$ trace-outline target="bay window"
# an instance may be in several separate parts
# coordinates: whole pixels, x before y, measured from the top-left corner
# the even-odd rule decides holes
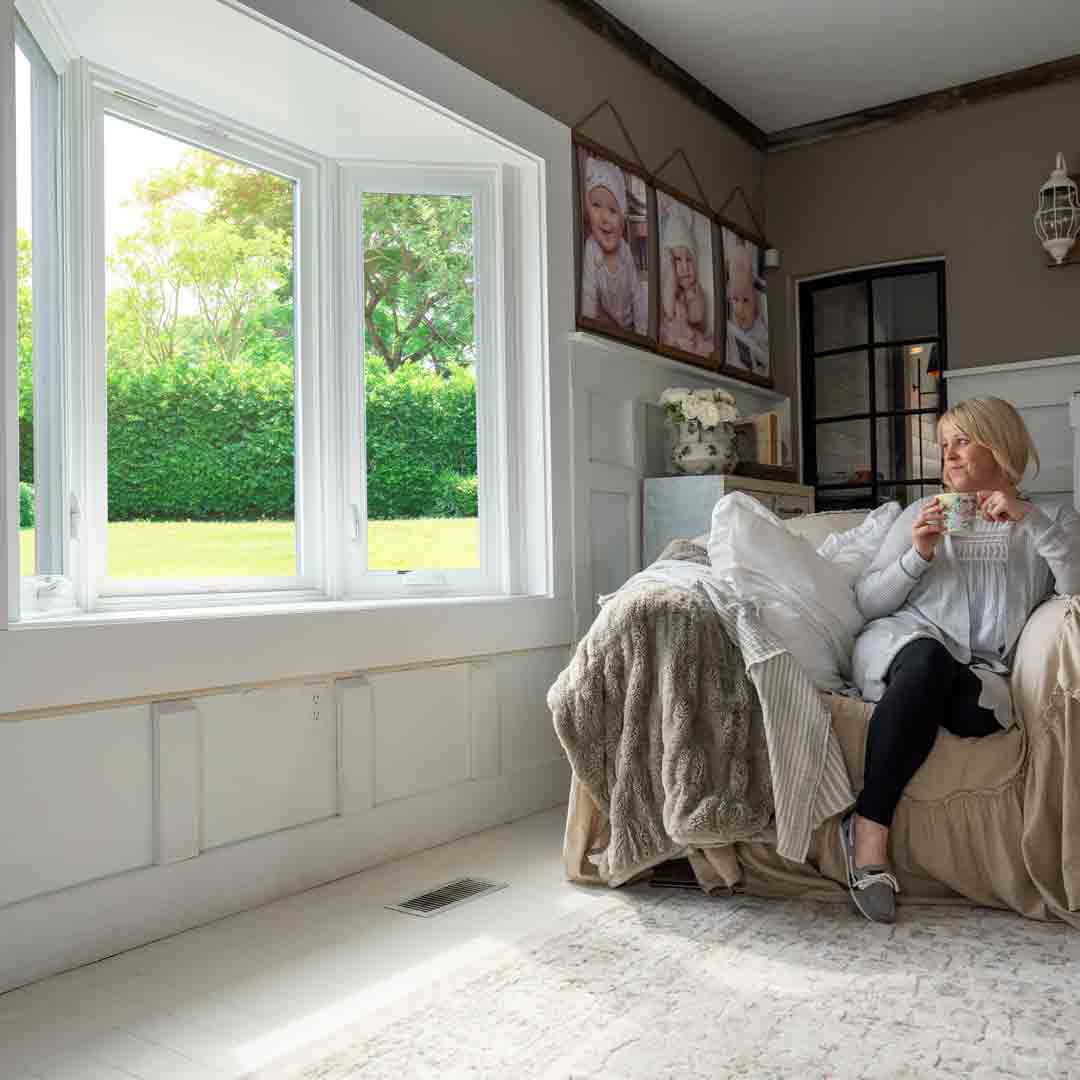
[[[76,57],[59,73],[22,27],[18,41],[18,112],[21,479],[34,506],[21,525],[22,619],[242,605],[498,596],[546,590],[550,564],[544,545],[522,532],[530,519],[546,524],[543,503],[524,490],[524,477],[543,475],[547,460],[537,433],[525,396],[543,389],[542,297],[515,296],[511,283],[542,279],[541,228],[526,210],[542,196],[533,164],[507,165],[514,152],[471,133],[462,161],[446,163],[447,135],[437,164],[330,152],[345,136],[329,127],[302,145],[294,122],[285,134],[251,124],[251,103],[231,113],[228,76],[222,73],[218,109]],[[513,364],[528,341],[529,364]]]

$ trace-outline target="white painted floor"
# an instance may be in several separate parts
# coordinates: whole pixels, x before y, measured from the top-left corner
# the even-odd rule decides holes
[[[591,903],[604,903],[610,893],[564,882],[560,853],[566,809],[557,808],[330,884],[0,995],[0,1079],[10,1080],[206,1080],[240,1076],[287,1050],[335,1029],[437,978],[548,926]],[[510,887],[427,920],[385,910],[384,905],[460,876],[482,876],[509,882]]]

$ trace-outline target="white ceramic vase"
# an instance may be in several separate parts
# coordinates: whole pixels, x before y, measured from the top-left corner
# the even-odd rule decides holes
[[[722,422],[714,426],[703,426],[698,420],[689,420],[674,425],[674,440],[671,451],[672,466],[675,474],[698,475],[732,472],[737,463],[734,426],[731,422]]]

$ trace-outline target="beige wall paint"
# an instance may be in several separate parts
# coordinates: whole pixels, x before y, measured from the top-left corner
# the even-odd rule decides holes
[[[571,127],[604,99],[610,99],[620,113],[648,170],[657,167],[676,147],[684,148],[712,206],[719,207],[737,184],[743,186],[760,218],[764,207],[763,169],[764,155],[660,79],[571,16],[552,0],[431,0],[362,0],[361,6]],[[585,133],[630,158],[617,127],[606,112],[604,118],[589,126]],[[692,180],[674,164],[663,177],[693,195]],[[741,209],[731,214],[748,228],[753,224]]]
[[[1074,169],[1080,171],[1080,82],[1075,81],[907,122],[896,126],[770,155],[765,166],[769,240],[782,250],[783,268],[770,283],[774,361],[781,390],[795,390],[795,278],[870,264],[937,255],[946,257],[947,323],[950,368],[1011,362],[1080,352],[1080,267],[1050,270],[1031,226],[1038,188],[1048,176],[1057,150],[1066,152]]]

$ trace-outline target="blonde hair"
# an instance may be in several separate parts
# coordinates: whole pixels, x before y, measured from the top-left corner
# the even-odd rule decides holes
[[[947,410],[938,420],[938,431],[947,421],[975,443],[989,450],[1000,467],[1013,485],[1018,485],[1029,461],[1034,460],[1037,473],[1040,466],[1038,451],[1022,418],[1011,404],[999,398],[970,398]]]

